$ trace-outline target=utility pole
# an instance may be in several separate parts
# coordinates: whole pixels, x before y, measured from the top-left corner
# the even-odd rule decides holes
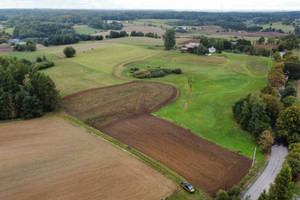
[[[252,167],[253,168],[255,163],[256,149],[256,148],[255,146],[254,154],[253,158]]]

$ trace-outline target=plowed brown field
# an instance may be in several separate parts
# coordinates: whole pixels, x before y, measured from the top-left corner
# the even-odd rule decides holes
[[[12,47],[10,46],[0,46],[0,54],[4,54],[7,53],[12,52]]]
[[[119,200],[138,199],[157,200],[171,195],[176,187],[174,183],[164,177],[153,169],[126,152],[115,147],[107,142],[68,122],[58,117],[47,117],[38,119],[6,123],[0,123],[0,200],[17,200],[56,199],[65,200],[82,199],[86,200],[105,199]]]
[[[99,129],[104,133],[144,153],[165,165],[204,191],[214,196],[219,189],[229,189],[235,184],[239,183],[247,173],[251,163],[249,159],[216,145],[173,123],[151,115],[150,112],[154,111],[169,103],[177,97],[178,91],[172,86],[160,83],[140,82],[129,83],[101,89],[83,92],[67,97],[63,101],[63,107],[72,115]],[[90,122],[88,116],[93,115],[94,121]],[[112,116],[118,116],[113,119]]]

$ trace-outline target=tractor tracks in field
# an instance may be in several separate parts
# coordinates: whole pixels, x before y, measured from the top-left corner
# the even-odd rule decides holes
[[[133,81],[127,78],[122,77],[122,75],[121,75],[124,70],[124,66],[132,63],[144,60],[148,58],[152,57],[161,53],[160,51],[153,53],[143,57],[136,59],[134,59],[123,61],[119,63],[114,66],[112,71],[111,74],[113,77],[124,81]]]
[[[187,97],[183,107],[183,110],[186,110],[188,107],[188,105],[192,91],[192,77],[186,74],[185,75],[187,78],[188,85],[187,92]]]

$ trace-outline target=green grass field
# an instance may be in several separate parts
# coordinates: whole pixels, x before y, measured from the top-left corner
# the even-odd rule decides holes
[[[31,61],[32,62],[36,61],[37,57],[41,57],[41,59],[44,55],[47,59],[47,60],[51,61],[59,58],[55,55],[47,53],[37,52],[10,52],[12,53],[3,54],[0,56],[12,57],[16,57],[20,59],[26,59]]]
[[[241,130],[239,126],[233,120],[231,108],[235,101],[249,93],[257,91],[266,83],[267,68],[269,59],[261,57],[252,57],[244,55],[232,54],[224,54],[221,56],[216,56],[206,57],[189,54],[183,54],[176,52],[169,52],[161,55],[147,59],[147,60],[130,64],[124,72],[128,77],[128,69],[133,67],[144,68],[148,66],[154,67],[171,68],[181,68],[184,74],[180,75],[169,75],[162,78],[150,79],[150,81],[157,81],[171,84],[176,86],[181,90],[181,95],[179,99],[154,114],[167,119],[187,128],[200,136],[228,149],[242,154],[250,158],[253,154],[256,143],[249,134]],[[257,155],[258,160],[263,161],[263,155],[260,149]]]
[[[177,19],[138,19],[140,20],[136,20],[132,22],[135,25],[146,25],[150,24],[154,25],[158,27],[162,26],[164,28],[162,29],[171,28],[174,26],[167,25],[166,22],[176,21],[180,21]]]
[[[103,30],[97,29],[96,29],[89,27],[86,25],[82,25],[78,26],[73,26],[74,30],[75,28],[76,33],[80,34],[84,34],[88,35],[101,32]]]
[[[13,35],[14,27],[13,28],[9,28],[5,29],[5,32],[11,35]]]
[[[291,25],[283,25],[282,22],[276,22],[272,23],[272,28],[278,29],[282,29],[285,33],[289,33],[289,32],[293,33],[294,31],[294,27]],[[265,24],[267,25],[262,25],[263,28],[269,28],[270,26],[270,24]]]
[[[77,55],[73,58],[56,60],[55,63],[57,64],[53,67],[45,70],[42,70],[53,79],[61,93],[62,96],[64,96],[83,90],[94,88],[107,86],[122,83],[126,81],[113,76],[112,72],[114,68],[126,63],[151,55],[157,51],[149,49],[135,46],[124,45],[118,44],[120,45],[110,45],[99,48],[82,53]]]
[[[146,37],[127,37],[123,38],[109,39],[102,41],[105,43],[121,44],[136,45],[153,46],[164,46],[163,41],[162,39],[158,39]]]

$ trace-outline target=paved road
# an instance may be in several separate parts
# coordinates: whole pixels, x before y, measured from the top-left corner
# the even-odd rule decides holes
[[[250,200],[257,200],[259,197],[261,193],[265,188],[267,192],[268,191],[270,183],[273,183],[277,174],[279,173],[282,167],[285,157],[288,153],[288,149],[282,145],[273,145],[272,148],[271,155],[268,164],[266,168],[256,181],[248,190],[244,195],[244,198],[248,196],[251,196]]]

